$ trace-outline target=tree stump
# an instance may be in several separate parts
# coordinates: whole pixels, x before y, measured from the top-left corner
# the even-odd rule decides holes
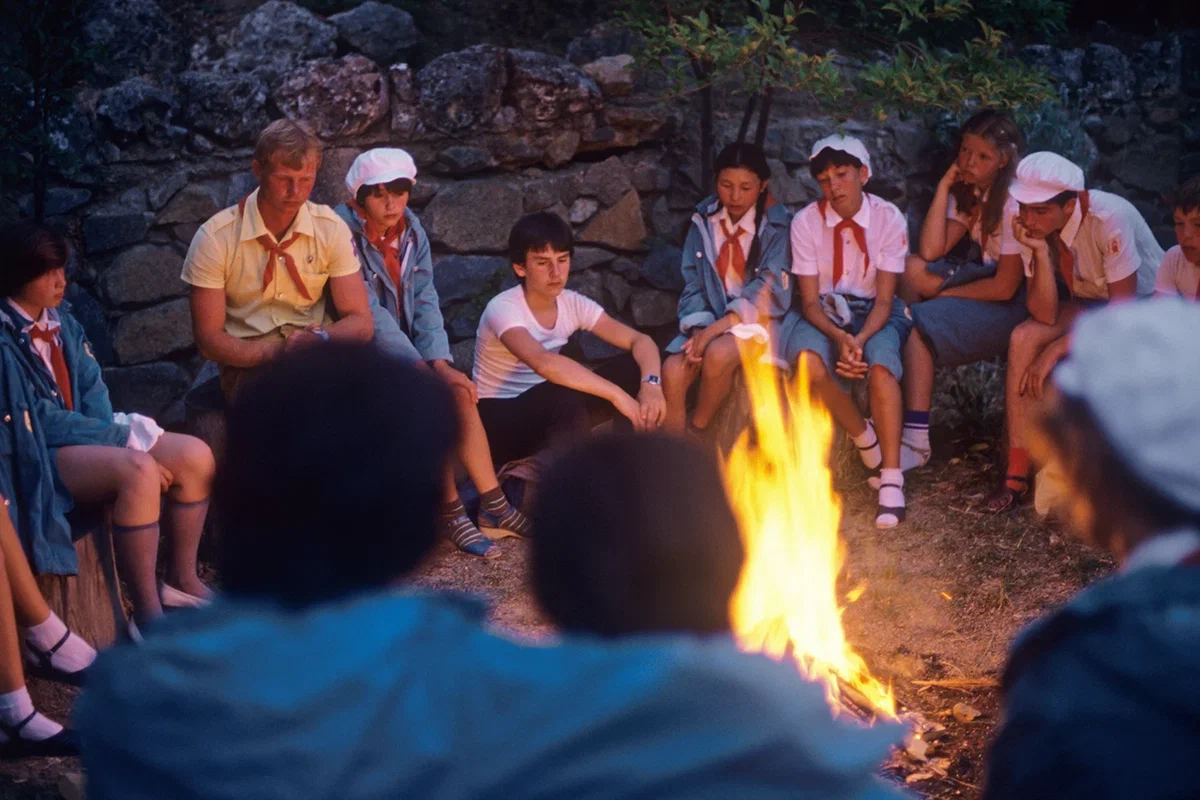
[[[75,547],[79,563],[76,576],[42,575],[37,577],[38,585],[51,610],[63,620],[69,628],[98,650],[113,643],[117,634],[115,612],[119,611],[122,621],[125,613],[120,606],[119,588],[113,585],[111,539],[107,531],[98,529],[109,524],[105,522],[92,533],[76,540]],[[101,555],[101,550],[107,546],[107,567]]]

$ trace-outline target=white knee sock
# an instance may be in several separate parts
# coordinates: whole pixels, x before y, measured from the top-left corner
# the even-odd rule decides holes
[[[0,722],[8,726],[16,726],[25,720],[35,709],[27,688],[24,686],[12,692],[0,694]],[[32,741],[41,741],[57,734],[63,727],[37,712],[34,717],[20,729],[19,735],[21,739]],[[9,740],[7,734],[0,730],[0,742]]]
[[[851,436],[852,441],[856,447],[865,466],[869,469],[877,469],[881,463],[882,457],[878,439],[872,421],[868,418],[864,431],[857,436]]]
[[[879,496],[878,504],[880,508],[905,509],[905,499],[903,489],[904,480],[902,470],[886,468],[881,470]],[[887,528],[894,527],[900,523],[904,515],[902,510],[898,513],[893,511],[881,512],[877,515],[876,527]]]
[[[77,635],[71,633],[59,649],[50,658],[52,666],[66,673],[73,673],[84,669],[91,665],[96,656],[96,651]],[[48,651],[56,645],[69,630],[63,621],[51,612],[47,620],[26,630],[26,641],[36,649],[43,652]]]

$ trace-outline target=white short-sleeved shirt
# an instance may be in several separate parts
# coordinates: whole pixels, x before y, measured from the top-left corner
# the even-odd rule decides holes
[[[1082,198],[1078,201],[1070,219],[1060,233],[1061,240],[1072,250],[1075,257],[1073,295],[1078,298],[1108,300],[1108,283],[1114,283],[1137,273],[1137,296],[1149,296],[1154,292],[1156,274],[1165,254],[1145,220],[1132,204],[1119,196],[1103,191],[1093,190],[1088,193],[1089,203],[1086,218],[1082,213]],[[1021,247],[1027,277],[1033,274],[1032,252],[1027,248]]]
[[[998,229],[993,231],[984,243],[982,230],[983,226],[982,212],[973,216],[959,212],[955,196],[951,194],[947,205],[946,218],[955,220],[967,227],[970,238],[979,245],[982,251],[984,264],[996,264],[1002,255],[1021,255],[1021,247],[1013,234],[1013,219],[1019,212],[1019,204],[1011,197],[1007,198]],[[987,201],[987,192],[980,197],[979,203],[984,206]]]
[[[792,273],[803,276],[819,276],[819,294],[837,293],[872,300],[876,295],[876,272],[880,270],[903,275],[908,248],[907,224],[904,215],[895,205],[869,193],[864,193],[862,206],[852,219],[864,228],[870,264],[866,267],[864,255],[852,230],[843,229],[843,274],[835,287],[832,282],[834,258],[834,229],[842,219],[830,205],[822,212],[820,203],[814,202],[796,214],[791,224]]]
[[[721,224],[724,220],[731,232],[735,233],[739,229],[743,232],[737,237],[744,256],[748,260],[753,243],[756,220],[756,209],[752,206],[735,225],[728,223],[728,212],[723,206],[720,211],[711,218],[711,228],[715,255],[719,260],[721,250],[726,240]],[[740,296],[744,285],[743,280],[732,270],[728,270],[725,276],[724,283],[727,298],[735,298]]]
[[[546,380],[511,352],[499,337],[511,328],[523,327],[546,350],[557,353],[575,331],[592,329],[604,313],[603,308],[596,302],[572,290],[564,290],[557,298],[557,318],[553,329],[544,328],[537,320],[528,306],[522,286],[517,286],[500,293],[487,304],[478,327],[475,353],[474,376],[479,398],[512,399]]]
[[[1155,287],[1155,295],[1174,296],[1178,295],[1188,299],[1200,300],[1200,264],[1194,264],[1186,258],[1180,246],[1176,245],[1167,251],[1159,267]]]

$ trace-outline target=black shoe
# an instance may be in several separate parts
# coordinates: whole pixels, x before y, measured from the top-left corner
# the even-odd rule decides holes
[[[53,656],[67,641],[72,633],[68,630],[56,644],[48,650],[42,651],[26,640],[27,651],[30,657],[27,673],[34,677],[74,686],[82,686],[85,678],[86,668],[75,672],[67,672],[54,666],[52,662]]]
[[[18,724],[11,726],[0,723],[0,730],[8,737],[7,741],[0,743],[0,760],[12,760],[36,757],[62,757],[77,756],[79,752],[77,733],[72,729],[64,728],[54,736],[41,740],[28,740],[20,736],[21,729],[37,715],[36,710]]]

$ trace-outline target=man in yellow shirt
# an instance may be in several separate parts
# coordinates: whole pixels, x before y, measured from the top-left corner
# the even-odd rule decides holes
[[[180,276],[189,286],[194,336],[201,354],[220,365],[222,391],[231,399],[248,374],[286,349],[324,340],[370,340],[373,326],[365,288],[347,225],[330,207],[308,202],[321,160],[321,142],[304,123],[280,119],[263,130],[257,142],[251,167],[260,187],[237,203],[212,217],[195,233]]]

